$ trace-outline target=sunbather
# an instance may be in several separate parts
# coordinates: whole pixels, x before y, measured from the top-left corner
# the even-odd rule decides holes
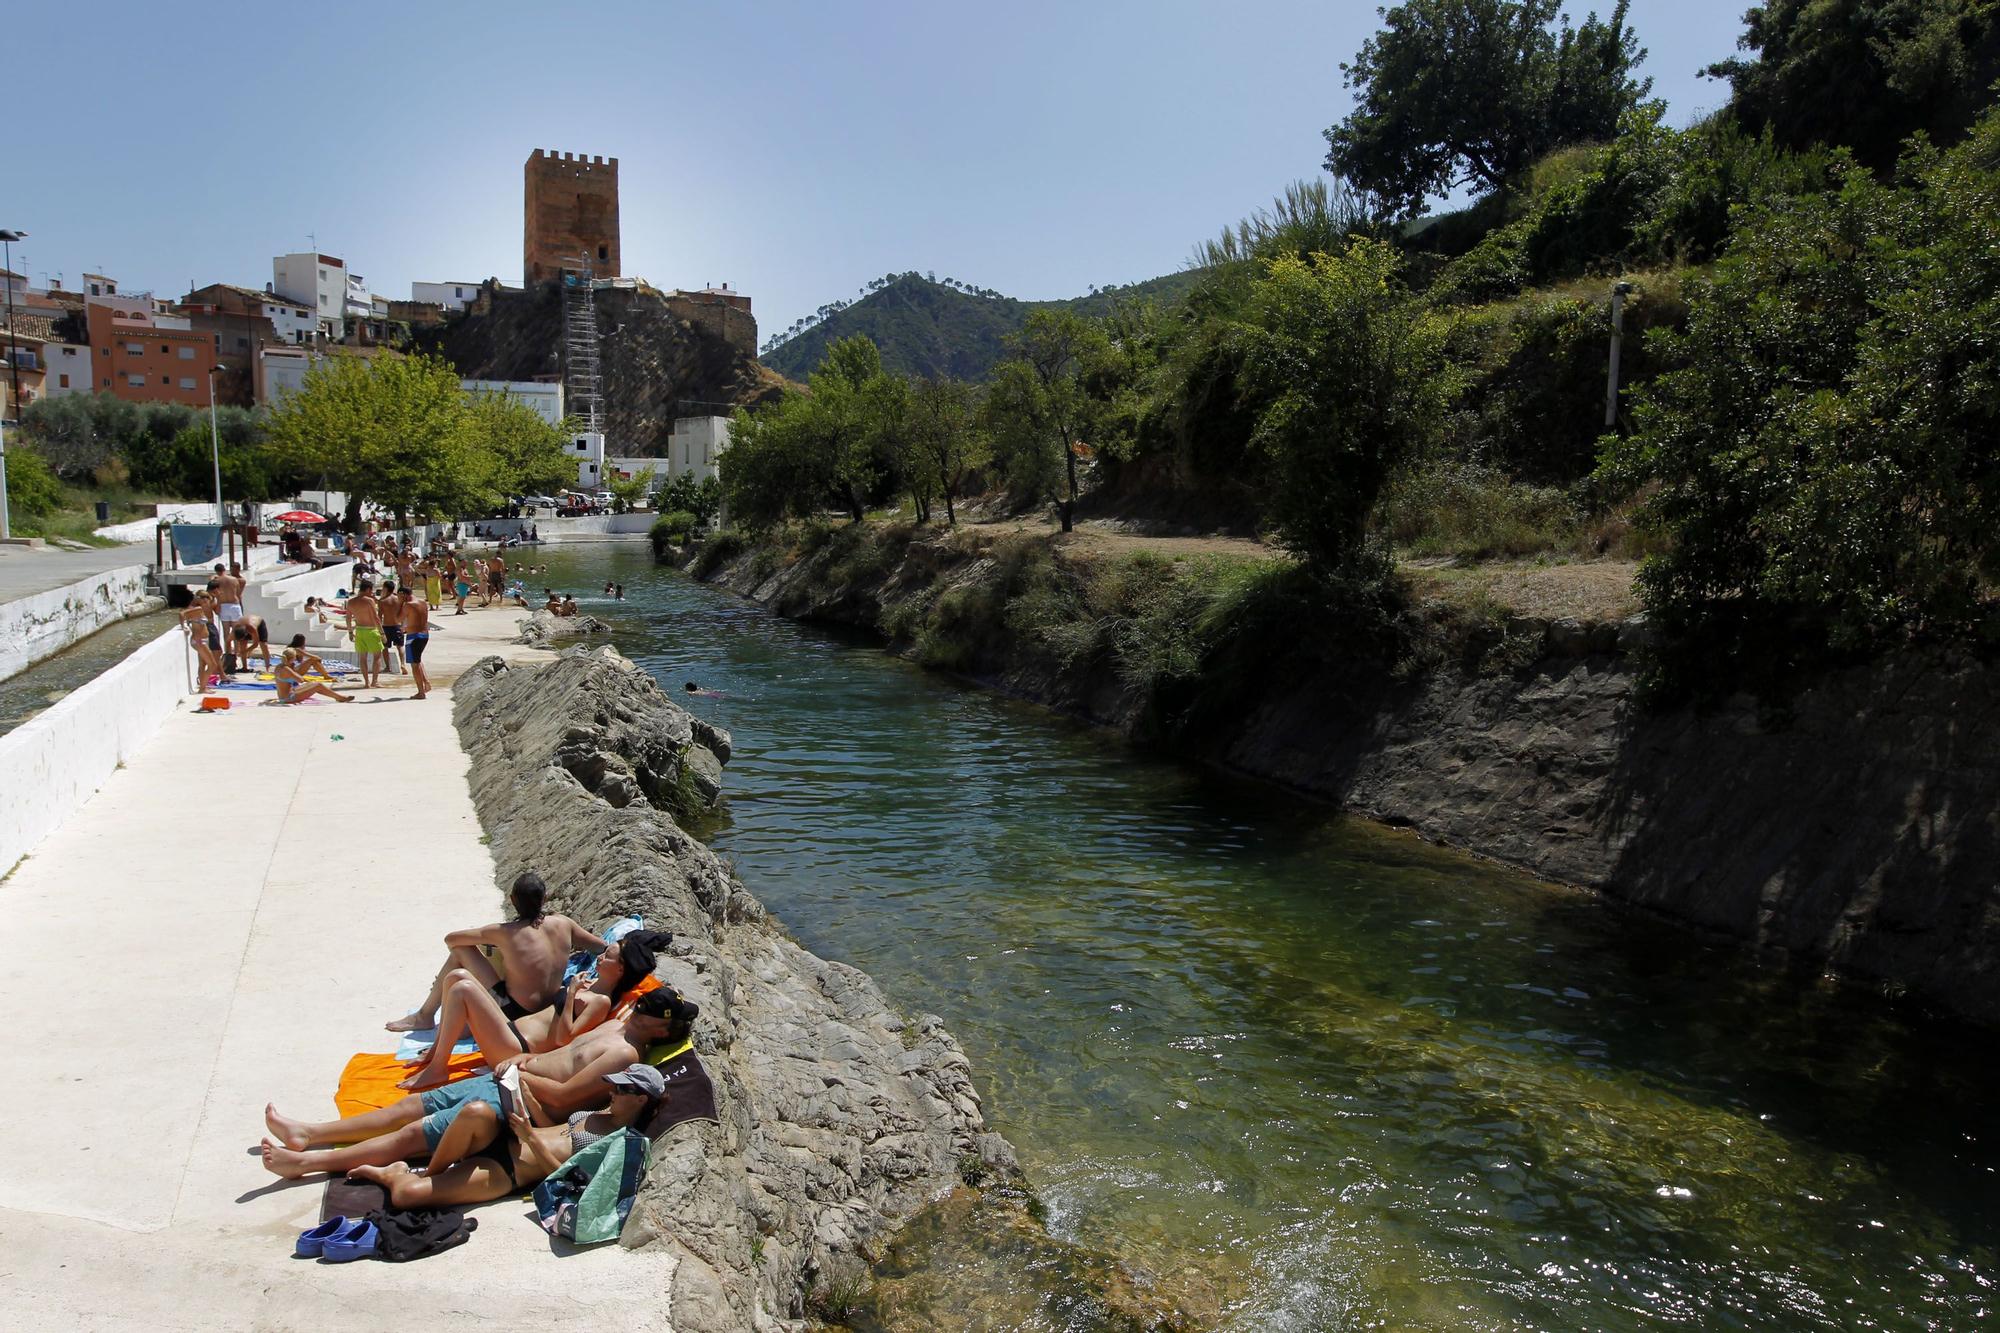
[[[274,672],[278,704],[297,704],[316,695],[323,695],[343,703],[353,701],[353,696],[338,692],[328,684],[307,680],[305,671],[296,650],[287,648],[281,656]]]
[[[446,1131],[427,1168],[420,1174],[405,1163],[355,1166],[349,1174],[385,1187],[392,1206],[405,1209],[464,1205],[498,1199],[535,1185],[581,1150],[623,1128],[646,1124],[666,1089],[663,1074],[653,1065],[636,1063],[601,1077],[609,1089],[609,1103],[603,1110],[574,1112],[565,1118],[550,1115],[524,1085],[518,1097],[505,1098],[505,1117],[484,1101],[468,1104]]]
[[[469,1105],[483,1103],[499,1118],[502,1113],[497,1071],[403,1098],[390,1106],[332,1122],[310,1123],[284,1116],[267,1103],[265,1120],[271,1135],[261,1142],[263,1164],[273,1173],[290,1179],[319,1172],[345,1172],[362,1165],[381,1165],[431,1155],[441,1146],[446,1131]],[[611,1092],[603,1077],[640,1061],[653,1043],[685,1041],[700,1010],[665,986],[642,995],[625,1020],[601,1025],[557,1050],[504,1060],[499,1069],[519,1066],[521,1090],[531,1096],[548,1124],[605,1105]]]
[[[545,912],[546,885],[538,874],[529,870],[517,878],[510,895],[517,914],[516,920],[448,934],[444,941],[449,952],[425,999],[410,1013],[385,1025],[392,1032],[415,1031],[430,1027],[455,972],[463,972],[492,992],[504,1017],[517,1019],[548,1006],[561,990],[565,963],[571,953],[582,949],[598,955],[606,949],[606,942],[563,915]],[[505,972],[505,982],[480,946],[495,948]]]
[[[671,941],[671,934],[635,930],[604,951],[597,960],[594,976],[579,972],[552,1006],[517,1018],[507,1016],[489,988],[461,970],[447,985],[433,1045],[424,1066],[397,1085],[416,1092],[443,1083],[449,1075],[449,1063],[457,1041],[469,1032],[489,1064],[497,1064],[510,1056],[554,1050],[611,1017],[633,989],[654,972],[657,951]]]

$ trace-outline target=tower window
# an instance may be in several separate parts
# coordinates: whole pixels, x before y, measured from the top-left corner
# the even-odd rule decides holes
[[[600,261],[604,261],[608,260],[608,247],[601,244],[598,248],[598,257]]]

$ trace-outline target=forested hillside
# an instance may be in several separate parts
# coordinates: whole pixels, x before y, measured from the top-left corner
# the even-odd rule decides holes
[[[825,316],[763,354],[762,363],[789,378],[802,381],[822,363],[829,345],[841,338],[862,334],[878,346],[884,367],[894,374],[939,375],[970,381],[984,381],[1004,354],[1005,339],[1020,330],[1031,312],[1040,309],[1065,309],[1093,317],[1103,316],[1118,301],[1176,302],[1193,287],[1199,275],[1187,271],[1063,301],[1023,301],[909,272],[872,284],[866,295],[850,304],[836,303]]]

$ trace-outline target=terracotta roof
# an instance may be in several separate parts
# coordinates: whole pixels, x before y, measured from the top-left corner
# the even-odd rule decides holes
[[[198,292],[212,288],[230,292],[251,301],[282,305],[311,313],[312,307],[302,302],[274,293],[227,283],[213,283],[194,290]]]
[[[49,317],[27,313],[17,308],[14,314],[12,331],[21,338],[32,338],[44,341],[56,340],[55,320]],[[0,328],[6,328],[4,314],[0,314]]]

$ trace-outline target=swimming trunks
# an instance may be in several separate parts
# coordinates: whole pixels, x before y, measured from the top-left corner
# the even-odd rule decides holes
[[[372,626],[357,626],[354,631],[354,645],[357,652],[367,654],[375,654],[384,651],[384,639],[380,628]]]
[[[223,602],[220,608],[221,618],[224,623],[233,623],[242,619],[244,615],[244,610],[241,604],[236,602]]]
[[[384,639],[387,645],[392,648],[400,648],[404,642],[404,632],[400,626],[385,626],[383,630]]]
[[[510,994],[506,981],[497,981],[490,992],[502,1010],[503,1016],[511,1020],[521,1018],[534,1011],[524,1007]]]
[[[211,651],[219,653],[222,649],[222,641],[219,630],[211,621],[208,625],[208,640]]]
[[[268,644],[269,641],[267,624],[260,618],[256,628],[256,636],[259,643]]]
[[[408,634],[403,641],[406,660],[413,665],[420,662],[430,636],[427,630]]]
[[[455,583],[456,595],[461,599],[467,596],[472,590],[472,586],[461,579]]]
[[[501,591],[503,584],[503,574],[498,572],[489,572],[487,576],[487,585],[490,590],[496,592]]]
[[[420,1094],[420,1104],[425,1114],[422,1121],[423,1131],[428,1148],[434,1152],[446,1129],[466,1105],[479,1101],[490,1105],[504,1123],[505,1117],[495,1076],[488,1074],[448,1084]]]

